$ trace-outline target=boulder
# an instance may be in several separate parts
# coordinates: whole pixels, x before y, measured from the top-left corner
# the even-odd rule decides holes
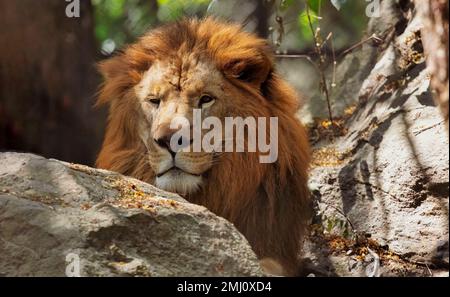
[[[407,268],[393,268],[389,259],[382,259],[378,275],[448,275],[449,259],[449,144],[445,121],[434,103],[420,37],[422,21],[416,16],[409,19],[390,18],[373,21],[369,24],[369,33],[383,31],[375,29],[374,24],[391,24],[391,32],[383,38],[384,43],[379,47],[377,55],[373,56],[375,65],[370,71],[360,67],[350,77],[360,77],[361,83],[348,85],[352,89],[340,94],[352,93],[357,104],[340,129],[339,136],[331,139],[319,139],[315,144],[313,169],[311,173],[311,188],[316,199],[318,212],[316,223],[321,224],[327,233],[347,236],[351,233],[374,240],[372,252],[379,247],[381,253],[400,260]],[[354,251],[347,249],[348,255],[336,260],[336,254],[324,257],[328,252],[313,245],[308,256],[320,267],[339,275],[367,275],[363,269],[354,270],[351,264]],[[383,11],[389,11],[389,2],[384,2]],[[364,260],[364,255],[358,259]]]
[[[168,193],[140,181],[111,172],[44,158],[32,154],[12,153],[0,153],[0,275],[5,276],[235,276],[262,276],[258,261],[245,238],[226,220],[216,216],[203,207],[189,203],[177,195]]]

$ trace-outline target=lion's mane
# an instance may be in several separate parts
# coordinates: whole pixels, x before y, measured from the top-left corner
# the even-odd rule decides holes
[[[297,274],[299,255],[308,220],[310,216],[310,202],[307,184],[307,174],[310,156],[307,134],[295,115],[299,107],[298,95],[275,72],[272,51],[266,41],[244,31],[238,26],[208,18],[203,20],[185,20],[155,29],[120,53],[100,64],[100,69],[105,79],[99,94],[98,105],[109,104],[110,108],[107,128],[102,148],[97,160],[97,166],[137,178],[150,183],[154,181],[155,176],[146,159],[146,149],[139,137],[136,116],[138,107],[131,90],[142,78],[143,73],[152,65],[152,61],[169,57],[197,53],[207,56],[233,85],[240,89],[247,99],[256,96],[263,97],[263,103],[257,108],[247,106],[245,102],[236,107],[235,114],[278,117],[278,160],[272,164],[261,164],[256,153],[231,153],[223,155],[221,162],[213,166],[207,174],[205,185],[200,192],[186,197],[189,201],[203,205],[215,213],[231,221],[246,237],[259,258],[273,258],[281,263],[288,275]]]

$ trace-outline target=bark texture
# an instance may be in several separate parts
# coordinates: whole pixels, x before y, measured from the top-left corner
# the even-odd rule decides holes
[[[416,9],[423,23],[422,33],[421,35],[425,53],[427,57],[428,70],[431,76],[431,83],[433,88],[436,93],[434,96],[437,104],[440,108],[445,119],[448,131],[449,113],[449,25],[449,4],[448,0],[431,0],[427,1],[415,0]]]
[[[70,18],[66,16],[66,6],[70,3],[58,0],[45,0],[37,2],[32,0],[0,1],[1,16],[0,21],[0,83],[0,150],[9,150],[28,151],[64,160],[88,164],[92,163],[99,145],[103,119],[92,108],[98,79],[95,68],[96,43],[94,37],[92,9],[90,1],[80,1],[80,18]]]

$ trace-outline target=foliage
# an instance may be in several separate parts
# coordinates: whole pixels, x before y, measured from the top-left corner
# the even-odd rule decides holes
[[[186,16],[201,16],[205,14],[210,0],[113,0],[91,0],[95,10],[95,19],[96,23],[95,30],[96,37],[101,45],[102,52],[107,55],[111,53],[116,49],[122,47],[124,44],[132,42],[150,28],[162,23],[176,20]]]
[[[359,40],[363,35],[368,19],[365,13],[365,8],[367,4],[365,1],[328,0],[280,0],[279,4],[279,8],[282,13],[294,9],[300,5],[297,4],[302,4],[299,10],[296,24],[297,28],[292,29],[297,32],[298,44],[299,48],[306,47],[313,41],[313,37],[308,19],[305,2],[309,5],[311,22],[315,30],[320,25],[322,32],[333,32],[335,39],[335,44],[338,49],[343,48]]]
[[[154,12],[156,5],[153,1],[139,0],[91,0],[95,10],[95,35],[101,46],[103,54],[109,54],[126,43],[133,41],[136,37],[141,35],[149,28],[157,23],[157,19]]]
[[[177,20],[185,16],[200,16],[204,15],[209,4],[211,0],[176,0],[178,1],[170,0],[157,0],[159,8],[157,15],[160,21],[164,22]]]
[[[194,16],[201,17],[205,15],[212,0],[91,0],[95,10],[95,19],[96,23],[95,34],[104,54],[108,54],[128,43],[132,42],[147,30],[160,24],[177,20],[186,16]],[[364,13],[366,1],[326,0],[272,0],[275,5],[275,14],[288,18],[285,22],[287,39],[296,40],[296,43],[281,44],[286,49],[296,51],[301,51],[305,48],[310,48],[313,38],[306,13],[305,2],[307,2],[310,8],[311,22],[315,30],[320,25],[323,32],[334,32],[334,42],[337,49],[345,48],[359,40],[363,33],[367,19]],[[234,15],[233,11],[223,13],[227,15]],[[231,5],[237,9],[242,5]],[[256,2],[263,0],[252,0]]]

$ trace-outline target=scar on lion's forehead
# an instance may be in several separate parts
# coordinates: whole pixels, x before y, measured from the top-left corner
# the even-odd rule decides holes
[[[195,63],[186,62],[182,64],[168,61],[168,62],[155,61],[152,65],[144,74],[141,81],[137,86],[136,92],[140,98],[145,98],[152,92],[157,93],[162,92],[161,88],[174,88],[192,93],[197,91],[205,86],[205,80],[215,78],[217,75],[217,71],[214,66],[205,62],[195,61]]]
[[[151,88],[153,87],[151,86],[156,87],[158,86],[160,81],[162,81],[164,75],[164,71],[160,63],[154,63],[150,68],[150,69],[145,72],[140,82],[135,88],[137,96],[141,99],[145,99],[150,93],[154,92],[158,92],[161,90],[156,90]]]

